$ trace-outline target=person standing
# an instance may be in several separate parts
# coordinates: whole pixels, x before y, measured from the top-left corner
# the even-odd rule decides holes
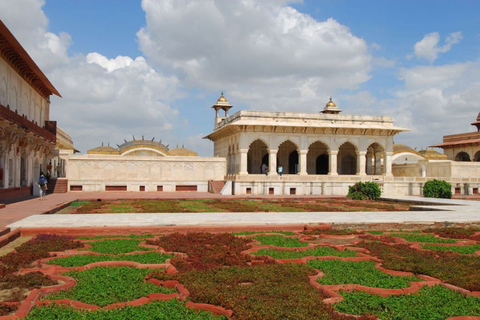
[[[283,172],[283,168],[282,165],[279,165],[278,169],[278,173],[281,178]]]
[[[48,190],[47,181],[47,180],[43,173],[41,173],[38,183],[39,188],[40,192],[40,200],[44,200],[46,198],[44,198],[46,194],[46,190]]]
[[[267,174],[268,167],[267,166],[264,162],[261,166],[261,173],[263,174]]]

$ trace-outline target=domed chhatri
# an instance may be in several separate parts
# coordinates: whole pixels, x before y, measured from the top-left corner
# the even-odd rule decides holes
[[[233,107],[233,106],[229,104],[222,91],[221,94],[221,95],[217,101],[217,103],[211,107],[216,111],[216,124],[221,118],[219,112],[220,108],[221,109],[225,112],[224,116],[225,118],[228,117],[228,113],[229,109]]]
[[[337,105],[333,102],[332,97],[330,97],[330,100],[326,105],[323,111],[321,111],[321,113],[328,114],[338,114],[342,111],[336,106]]]

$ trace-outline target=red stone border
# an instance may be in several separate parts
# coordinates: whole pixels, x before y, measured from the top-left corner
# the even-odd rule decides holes
[[[298,259],[271,259],[278,263],[306,263],[313,259],[324,260],[361,261],[376,261],[375,267],[382,272],[393,275],[402,276],[413,275],[413,273],[386,269],[382,267],[382,260],[370,255],[367,249],[350,246],[360,241],[354,241],[348,244],[334,245],[321,242],[322,238],[345,239],[354,239],[357,235],[301,235],[299,226],[293,226],[287,231],[294,231],[296,235],[289,236],[277,233],[272,233],[263,226],[245,227],[220,227],[216,228],[208,227],[203,228],[193,227],[173,227],[131,228],[100,228],[50,229],[26,229],[15,232],[22,235],[46,233],[52,234],[85,235],[97,234],[102,235],[117,235],[121,233],[146,234],[201,231],[217,232],[236,231],[259,231],[255,234],[239,237],[252,238],[259,235],[281,235],[285,237],[298,238],[302,241],[309,239],[309,244],[305,247],[279,247],[272,245],[260,245],[258,241],[253,240],[253,248],[241,252],[253,258],[250,264],[264,263],[264,260],[255,260],[255,256],[250,254],[263,248],[290,251],[302,251],[324,246],[331,247],[341,251],[347,249],[358,252],[356,257],[319,256],[311,256]],[[14,315],[0,316],[0,320],[7,319],[16,319],[25,317],[33,306],[56,304],[70,305],[75,308],[100,309],[109,309],[127,306],[136,306],[155,301],[177,299],[184,302],[190,294],[183,284],[173,280],[162,281],[148,277],[144,280],[159,286],[176,289],[177,293],[166,294],[156,293],[131,301],[113,304],[101,307],[67,299],[61,300],[41,300],[42,297],[53,292],[65,290],[77,284],[74,279],[60,274],[70,270],[76,270],[81,271],[100,266],[128,266],[138,268],[164,269],[166,273],[172,274],[177,272],[174,266],[170,264],[168,259],[165,264],[142,264],[130,261],[109,261],[92,263],[82,267],[61,267],[57,265],[47,265],[46,262],[57,258],[80,254],[99,255],[113,255],[75,249],[61,252],[52,252],[53,256],[34,262],[40,267],[22,270],[18,273],[25,273],[39,271],[53,278],[64,282],[59,285],[32,290],[28,297],[22,303],[15,303],[20,306]],[[323,276],[322,272],[318,270],[317,274],[309,277],[310,284],[328,296],[323,302],[329,304],[340,302],[344,298],[337,292],[342,291],[362,291],[386,297],[392,295],[403,295],[415,293],[425,286],[441,285],[447,288],[468,296],[480,297],[480,291],[471,291],[443,282],[439,279],[424,275],[416,275],[425,281],[411,282],[409,287],[398,289],[375,288],[356,284],[334,285],[322,285],[317,282],[318,278]],[[215,314],[231,317],[234,311],[217,306],[187,301],[185,307],[209,311]],[[421,248],[421,243],[411,243],[401,238],[395,237],[396,243],[404,243],[417,250],[427,250]],[[139,246],[155,249],[156,252],[172,254],[155,245],[149,245],[142,241]],[[448,320],[480,320],[480,317],[470,316],[461,316],[447,319]],[[472,240],[462,240],[461,243],[438,245],[451,246],[466,245],[478,243]],[[330,230],[332,225],[318,225],[311,228]],[[89,242],[107,240],[109,239],[93,239],[89,240],[81,240],[88,248]],[[398,231],[390,231],[380,235],[371,235],[375,237],[390,236],[391,233],[398,233]],[[332,310],[335,314],[358,318],[362,317],[349,314],[345,314]],[[287,230],[282,226],[271,226],[270,230]],[[153,251],[137,251],[124,254],[144,253]],[[310,243],[317,238],[320,243]],[[302,226],[303,230],[308,230],[309,226]],[[114,239],[129,239],[128,236]],[[99,233],[91,229],[101,229]],[[185,256],[185,253],[172,253]],[[389,245],[395,245],[395,243],[385,243]]]
[[[178,293],[163,294],[165,293],[153,293],[132,301],[116,303],[102,307],[95,305],[84,303],[80,301],[68,299],[54,300],[40,300],[44,297],[51,293],[70,289],[76,285],[75,279],[61,274],[70,271],[83,271],[98,267],[114,267],[125,266],[143,269],[164,269],[167,274],[173,274],[178,272],[173,265],[169,263],[169,258],[164,264],[143,264],[132,261],[111,261],[95,262],[79,267],[61,267],[57,265],[47,265],[46,262],[54,259],[76,255],[107,255],[116,256],[112,254],[105,254],[88,251],[80,251],[76,249],[60,252],[51,252],[53,256],[36,261],[32,264],[40,266],[36,268],[28,268],[20,270],[17,274],[24,274],[34,272],[40,272],[48,276],[52,279],[62,282],[61,284],[32,290],[28,296],[20,303],[14,304],[20,306],[14,314],[5,316],[0,316],[0,320],[20,319],[26,317],[30,311],[35,306],[41,306],[54,304],[65,305],[80,309],[103,309],[107,310],[127,306],[139,306],[154,301],[162,301],[174,299],[185,301],[190,294],[183,284],[181,284],[177,281],[162,281],[148,277],[144,280],[158,286],[175,289]],[[233,311],[221,307],[208,304],[202,304],[190,302],[186,302],[185,306],[190,309],[210,311],[215,314],[230,317],[233,315]],[[155,252],[186,256],[185,253],[167,252],[162,248],[152,245],[148,245],[142,242],[142,246],[156,248]],[[153,251],[137,251],[126,254],[144,253]]]

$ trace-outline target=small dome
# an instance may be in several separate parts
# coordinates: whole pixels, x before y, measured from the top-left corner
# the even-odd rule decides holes
[[[221,94],[221,95],[217,101],[217,105],[219,103],[228,103],[228,100],[224,97],[223,92],[223,90]]]
[[[326,104],[326,108],[336,108],[336,104],[332,101],[332,97],[330,97],[330,101]]]

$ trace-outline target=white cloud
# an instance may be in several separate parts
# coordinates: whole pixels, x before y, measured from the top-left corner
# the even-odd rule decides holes
[[[55,34],[48,31],[48,21],[42,9],[45,1],[33,0],[20,0],[12,1],[0,0],[0,17],[60,92],[64,98],[53,97],[50,111],[51,119],[58,120],[58,125],[64,129],[73,137],[76,148],[84,152],[99,145],[102,141],[110,144],[122,143],[124,138],[130,139],[131,135],[162,138],[165,143],[177,138],[178,133],[173,130],[181,121],[178,117],[178,111],[170,106],[171,102],[184,96],[182,87],[177,77],[165,75],[150,66],[143,57],[135,57],[119,56],[113,59],[109,59],[100,53],[94,52],[83,55],[70,56],[67,51],[72,41],[71,37],[66,33]]]
[[[480,71],[480,60],[448,65],[436,66],[418,66],[408,69],[401,69],[401,77],[404,81],[405,86],[396,92],[395,99],[389,102],[384,101],[385,105],[384,110],[389,114],[394,116],[397,124],[412,129],[412,133],[402,134],[397,139],[413,146],[423,147],[441,142],[443,135],[472,131],[476,128],[469,125],[476,117],[479,111],[480,91],[480,81],[477,76]]]
[[[462,33],[458,32],[450,33],[447,37],[443,46],[438,46],[440,40],[440,36],[438,32],[435,32],[425,35],[423,39],[415,44],[414,47],[415,56],[419,59],[423,59],[427,60],[432,64],[438,57],[439,53],[444,53],[449,52],[453,45],[459,43],[462,38]]]
[[[178,74],[186,84],[215,91],[226,90],[229,98],[257,109],[284,109],[301,108],[305,111],[317,110],[316,104],[325,100],[337,90],[354,89],[369,79],[371,56],[365,41],[353,35],[347,27],[332,19],[320,22],[285,5],[288,1],[172,1],[161,1],[143,0],[142,7],[146,13],[147,26],[138,32],[140,47],[148,58],[164,68],[169,68]]]

